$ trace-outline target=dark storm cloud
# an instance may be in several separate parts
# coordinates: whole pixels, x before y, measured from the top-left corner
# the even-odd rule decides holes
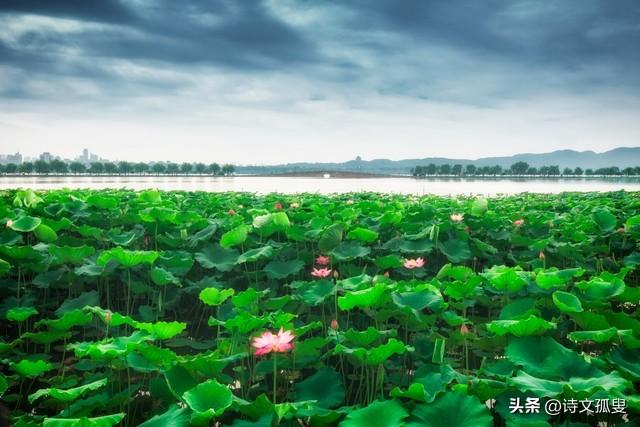
[[[271,72],[307,78],[309,86],[331,83],[333,90],[349,90],[362,85],[362,91],[384,95],[412,96],[418,99],[451,99],[455,102],[490,103],[492,97],[519,96],[547,88],[579,91],[610,87],[619,87],[637,94],[640,81],[640,2],[633,0],[610,1],[554,2],[490,0],[485,1],[363,0],[324,2],[307,1],[283,2],[186,0],[128,1],[88,0],[66,1],[6,0],[0,3],[0,18],[15,20],[30,16],[62,18],[87,25],[78,31],[68,32],[35,27],[29,20],[13,40],[0,40],[0,65],[22,72],[27,80],[32,76],[68,77],[85,79],[99,85],[131,89],[131,79],[110,68],[108,60],[120,60],[164,70],[187,72],[189,66],[210,67],[212,73],[231,74]],[[148,82],[133,79],[136,90],[163,90],[180,86],[180,82],[164,82],[148,76]],[[307,12],[317,12],[317,19],[309,21],[290,19]],[[25,96],[38,97],[35,93],[25,90]],[[22,93],[13,88],[11,94]]]

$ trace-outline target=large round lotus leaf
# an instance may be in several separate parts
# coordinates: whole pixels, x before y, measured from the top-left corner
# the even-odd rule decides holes
[[[139,212],[140,219],[145,222],[175,222],[177,211],[168,208],[160,207],[151,207],[143,210]]]
[[[127,414],[124,413],[115,414],[91,418],[86,417],[78,418],[68,418],[64,419],[60,418],[44,418],[43,427],[111,427],[121,422]]]
[[[416,253],[420,254],[428,252],[433,248],[434,244],[432,240],[428,239],[412,240],[402,239],[399,243],[398,249],[404,253],[410,253],[414,254]]]
[[[438,245],[443,254],[444,253],[451,262],[458,263],[470,259],[472,254],[469,246],[467,242],[462,240],[456,239],[450,239]]]
[[[357,227],[349,232],[347,235],[347,238],[353,240],[358,240],[363,242],[370,243],[375,242],[379,236],[377,232],[366,228],[361,227]]]
[[[231,288],[222,290],[216,289],[218,288],[207,288],[202,290],[199,295],[200,300],[206,304],[212,306],[218,306],[226,301],[230,297],[236,292]]]
[[[241,225],[226,232],[222,235],[220,240],[220,244],[223,248],[227,249],[231,247],[239,245],[245,242],[248,236],[249,227],[245,225]]]
[[[214,417],[220,416],[233,402],[233,395],[227,386],[221,384],[214,380],[208,380],[185,392],[181,397],[194,412],[199,420],[209,420]]]
[[[91,195],[85,200],[88,205],[97,207],[101,209],[115,209],[118,205],[118,200],[114,197],[105,196],[97,193]]]
[[[44,389],[40,389],[34,393],[28,396],[29,403],[32,403],[36,400],[42,397],[49,397],[62,402],[70,402],[75,400],[84,394],[101,388],[107,384],[107,377],[84,385],[67,389],[50,388]]]
[[[176,276],[184,276],[190,271],[194,263],[194,260],[190,252],[185,251],[166,251],[161,253],[156,262],[157,265],[165,269]]]
[[[506,356],[514,364],[522,367],[524,371],[537,377],[548,379],[566,379],[572,377],[582,377],[599,376],[603,374],[577,353],[563,346],[550,337],[545,336],[541,337],[527,337],[514,339],[506,346]]]
[[[640,353],[636,350],[631,350],[615,347],[606,357],[609,362],[622,372],[628,375],[628,377],[635,381],[640,381]]]
[[[348,341],[351,344],[362,347],[366,347],[372,344],[377,340],[387,336],[396,336],[396,330],[382,331],[370,326],[366,330],[362,331],[357,331],[353,329],[349,329],[344,332],[344,336]]]
[[[342,242],[343,234],[344,230],[342,224],[333,224],[323,231],[318,242],[318,246],[321,252],[328,252],[332,250],[338,246]]]
[[[249,262],[255,262],[261,259],[266,259],[270,258],[273,254],[273,247],[268,245],[262,247],[249,250],[243,253],[238,257],[237,262],[239,264]]]
[[[487,212],[488,208],[488,201],[486,198],[480,197],[476,199],[472,202],[471,209],[471,213],[476,216],[481,216],[485,214]]]
[[[313,306],[319,305],[323,302],[331,295],[335,293],[336,287],[330,280],[319,280],[309,283],[308,285],[304,285],[296,290],[296,295],[306,304]]]
[[[426,288],[418,290],[414,292],[395,292],[391,294],[392,300],[398,307],[403,308],[407,307],[418,312],[426,308],[427,308],[433,311],[439,311],[443,309],[445,305],[442,295],[435,287],[430,286]]]
[[[232,270],[238,260],[239,254],[236,250],[225,249],[218,245],[211,245],[202,249],[202,251],[195,254],[195,258],[203,268],[211,269],[215,268],[223,272],[226,272]]]
[[[75,326],[80,326],[88,324],[93,318],[90,314],[83,311],[84,310],[76,309],[75,310],[67,311],[58,319],[44,320],[37,323],[39,324],[46,324],[51,328],[59,331],[63,331],[68,330]]]
[[[8,228],[15,231],[22,232],[30,232],[35,230],[41,223],[41,219],[36,217],[27,216],[23,216],[19,218],[14,220],[10,223],[8,223]]]
[[[338,406],[344,401],[345,395],[345,390],[342,381],[341,375],[333,369],[328,367],[323,367],[315,372],[313,375],[300,382],[296,383],[295,387],[296,393],[296,400],[301,401],[309,401],[313,400],[317,401],[317,405],[324,408],[332,408]]]
[[[152,417],[138,426],[139,427],[188,427],[190,423],[190,416],[187,408],[180,408],[173,404],[166,412]]]
[[[622,294],[625,289],[625,284],[623,280],[609,273],[608,275],[606,272],[599,276],[595,277],[588,281],[583,281],[575,285],[589,298],[595,300],[604,300]]]
[[[521,269],[512,267],[500,266],[495,266],[481,274],[495,287],[495,288],[502,291],[517,292],[526,286],[528,273],[523,272]]]
[[[358,291],[348,291],[345,295],[338,298],[338,304],[341,310],[350,310],[355,307],[364,308],[370,308],[380,302],[386,292],[386,285],[382,284],[379,284],[372,287]]]
[[[153,267],[150,271],[150,276],[154,284],[161,286],[165,286],[169,284],[180,286],[180,282],[178,278],[168,271],[163,268],[157,267]]]
[[[446,279],[444,278],[452,279],[458,281],[463,281],[467,280],[470,276],[474,274],[472,269],[468,267],[464,266],[454,266],[449,263],[443,266],[438,272],[436,277],[439,279]]]
[[[58,237],[57,233],[50,227],[44,224],[40,224],[39,226],[34,229],[34,234],[39,240],[43,242],[48,243],[55,241]]]
[[[293,275],[297,273],[302,269],[304,265],[304,261],[300,260],[292,260],[288,261],[272,261],[267,264],[264,269],[268,277],[275,279],[282,279],[289,276]]]
[[[515,320],[497,320],[486,324],[487,330],[499,336],[505,335],[509,333],[517,337],[523,337],[543,334],[550,330],[556,330],[556,324],[540,318],[534,315],[531,315],[525,319]]]
[[[486,405],[480,402],[476,397],[459,392],[451,392],[440,395],[432,404],[421,404],[416,406],[412,413],[411,420],[407,423],[407,427],[466,427],[470,426],[479,427],[489,427],[493,425],[493,419]]]
[[[401,404],[395,400],[388,400],[386,401],[375,401],[366,407],[352,412],[340,423],[340,427],[397,427],[403,425],[403,420],[410,414],[403,408]]]
[[[46,372],[54,368],[51,363],[41,360],[33,361],[24,359],[17,363],[13,365],[13,369],[19,374],[26,377],[33,378],[39,376],[45,372]]]
[[[617,221],[615,215],[611,214],[606,208],[599,208],[593,211],[593,220],[597,223],[601,230],[605,232],[609,232],[613,230],[616,226]]]
[[[172,322],[158,321],[160,322],[152,323],[136,322],[135,327],[139,329],[147,332],[157,339],[162,340],[168,339],[172,338],[182,332],[186,327],[186,323],[173,321]]]
[[[578,331],[568,334],[568,338],[573,341],[581,343],[586,341],[590,341],[601,344],[606,342],[610,342],[613,338],[618,336],[618,328],[613,327],[606,329],[602,330],[588,331]]]
[[[393,338],[386,343],[377,347],[367,350],[365,362],[368,365],[378,365],[382,363],[389,358],[395,354],[404,354],[408,349],[408,347],[400,341]]]
[[[583,308],[579,299],[574,295],[570,293],[562,291],[555,291],[552,296],[553,301],[556,306],[561,311],[565,313],[571,313],[582,312]]]
[[[104,268],[108,262],[113,260],[124,267],[129,268],[142,264],[153,264],[158,256],[158,253],[154,251],[150,251],[126,250],[120,247],[117,247],[112,249],[103,251],[98,258],[97,263]]]
[[[414,381],[404,393],[397,387],[392,390],[390,394],[391,397],[398,397],[409,398],[421,402],[431,403],[436,398],[438,394],[445,391],[448,385],[454,380],[456,373],[449,365],[423,365],[415,374]]]
[[[93,290],[88,292],[84,292],[75,298],[67,299],[56,309],[55,314],[60,317],[66,313],[78,309],[82,309],[86,306],[97,306],[99,303],[99,295],[97,291]]]
[[[6,313],[6,319],[10,321],[21,322],[26,320],[32,316],[38,314],[38,310],[33,307],[16,307],[9,309]]]
[[[447,283],[444,291],[445,294],[457,300],[461,300],[469,297],[475,294],[478,287],[482,282],[482,278],[478,276],[474,275],[463,281],[456,281]]]
[[[563,393],[572,397],[585,398],[600,390],[604,390],[610,393],[613,391],[623,391],[632,386],[631,382],[621,377],[619,373],[615,371],[608,374],[590,378],[573,377],[568,380],[555,381],[535,377],[524,372],[520,372],[517,376],[508,381],[517,387],[520,391],[525,392],[529,391],[537,396],[550,398],[555,397]]]
[[[80,264],[88,257],[94,254],[95,250],[93,247],[85,245],[77,247],[61,246],[49,245],[48,249],[50,254],[54,257],[57,263],[62,264],[67,263],[76,264]]]
[[[371,252],[371,248],[359,245],[356,241],[347,241],[342,243],[332,251],[332,254],[335,259],[339,261],[347,261],[352,260],[356,258],[361,258],[367,256]]]
[[[512,320],[526,318],[533,314],[539,314],[539,310],[535,308],[535,300],[532,298],[522,298],[514,301],[508,304],[504,305],[500,312],[499,319],[502,320]]]
[[[544,289],[551,289],[557,287],[563,287],[573,278],[580,277],[584,274],[585,270],[581,268],[576,268],[559,270],[554,268],[536,272],[536,282],[538,286]]]
[[[0,245],[0,252],[14,259],[21,260],[38,261],[42,260],[44,256],[41,252],[36,250],[31,246],[12,246]]]

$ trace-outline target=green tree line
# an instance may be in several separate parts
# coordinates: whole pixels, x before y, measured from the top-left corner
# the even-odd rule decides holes
[[[230,164],[220,165],[216,163],[207,164],[201,163],[157,163],[151,164],[143,162],[129,162],[125,161],[115,162],[93,162],[87,165],[77,161],[67,162],[60,160],[53,160],[49,162],[38,160],[34,162],[24,162],[20,164],[11,163],[0,165],[0,174],[37,174],[41,175],[52,174],[72,174],[76,175],[87,174],[121,175],[138,174],[163,175],[196,174],[201,175],[227,176],[235,173],[235,167]]]
[[[516,162],[508,168],[504,168],[499,165],[478,167],[472,164],[465,165],[457,164],[453,165],[447,164],[437,165],[433,163],[423,166],[417,166],[411,170],[411,174],[416,177],[439,175],[470,176],[492,176],[507,175],[530,176],[590,176],[594,175],[615,176],[631,176],[640,175],[640,166],[621,169],[617,167],[611,167],[592,169],[588,168],[584,169],[577,167],[575,169],[565,168],[562,171],[558,165],[535,167],[531,167],[527,162]]]

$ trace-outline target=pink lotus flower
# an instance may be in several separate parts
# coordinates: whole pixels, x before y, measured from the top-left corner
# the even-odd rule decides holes
[[[404,267],[408,269],[410,269],[419,268],[424,266],[424,259],[420,257],[416,259],[405,259],[404,263]]]
[[[339,328],[339,324],[337,320],[338,319],[332,319],[330,323],[330,328],[333,330],[338,330]]]
[[[525,220],[523,219],[518,219],[514,221],[513,222],[514,226],[519,227],[520,227],[524,224]]]
[[[317,269],[319,268],[313,268],[311,272],[311,275],[315,277],[323,278],[327,277],[331,274],[332,270],[328,268],[323,268]]]
[[[450,217],[451,221],[456,222],[460,222],[464,220],[464,215],[462,214],[452,214]]]
[[[323,266],[325,266],[329,264],[330,260],[331,259],[327,256],[319,255],[315,260],[316,264]]]
[[[346,203],[347,205],[351,205],[354,204],[354,201],[351,199],[347,200]]]
[[[295,337],[291,331],[285,331],[281,328],[277,334],[267,331],[260,336],[253,339],[252,346],[256,348],[255,355],[258,356],[264,355],[272,352],[277,353],[283,353],[292,349],[294,345],[290,343]]]
[[[281,203],[280,202],[276,202],[274,206],[275,209],[277,210],[281,210],[283,207]]]
[[[470,333],[469,328],[465,325],[467,324],[462,323],[461,328],[460,326],[460,331],[461,335],[466,335]]]

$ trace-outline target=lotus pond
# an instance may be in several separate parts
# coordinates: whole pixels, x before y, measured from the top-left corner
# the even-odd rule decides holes
[[[640,425],[640,273],[640,193],[602,193],[526,194],[492,199],[372,194],[304,195],[106,190],[59,190],[51,191],[9,190],[0,193],[0,401],[13,426],[172,426],[345,426],[349,427],[456,426]],[[545,409],[550,399],[564,405],[555,415]]]

